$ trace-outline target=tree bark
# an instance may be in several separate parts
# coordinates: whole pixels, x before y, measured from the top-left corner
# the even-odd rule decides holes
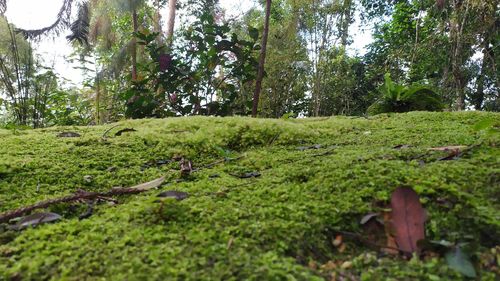
[[[352,0],[344,0],[343,9],[341,17],[341,44],[344,49],[345,50],[348,44],[349,34],[349,29],[352,19],[352,10],[351,12],[352,4]]]
[[[270,11],[271,9],[271,0],[266,0],[266,5],[265,18],[264,29],[262,37],[262,43],[259,62],[258,71],[255,90],[253,100],[252,117],[257,117],[257,114],[260,96],[261,91],[262,87],[262,82],[264,75],[265,60],[266,58],[267,44],[269,32]]]
[[[154,28],[154,32],[159,34],[158,35],[156,39],[157,46],[158,45],[159,47],[162,43],[162,35],[161,20],[161,16],[160,11],[161,7],[160,0],[155,0],[155,7],[156,9],[154,19],[154,24],[153,22]]]
[[[167,31],[166,29],[167,47],[171,48],[173,41],[173,37],[175,24],[176,10],[176,6],[177,0],[169,0],[168,12],[167,19]]]
[[[463,50],[464,44],[462,40],[463,34],[463,30],[465,26],[469,11],[470,6],[468,2],[464,3],[466,4],[465,11],[462,7],[463,4],[462,1],[454,0],[454,12],[457,18],[450,22],[450,35],[452,42],[452,57],[451,61],[452,69],[452,74],[454,78],[455,93],[456,97],[455,106],[455,110],[460,111],[465,109],[465,88],[466,84],[464,80],[464,74],[462,68],[464,63],[463,54]]]
[[[138,20],[137,9],[132,12],[133,21],[133,25],[134,33],[132,45],[132,80],[135,81],[137,80],[137,41],[135,35],[138,31]]]

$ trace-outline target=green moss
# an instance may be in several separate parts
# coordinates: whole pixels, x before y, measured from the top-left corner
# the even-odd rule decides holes
[[[409,262],[395,258],[380,258],[356,241],[348,241],[346,252],[340,253],[331,245],[332,229],[360,232],[359,219],[388,200],[392,191],[399,186],[412,186],[420,195],[430,217],[426,232],[430,239],[479,244],[475,257],[499,244],[500,231],[499,202],[499,135],[474,130],[474,125],[485,119],[499,119],[499,114],[474,112],[452,113],[434,113],[413,112],[404,114],[378,115],[368,119],[340,117],[317,119],[266,120],[245,118],[194,117],[174,119],[123,121],[103,138],[103,133],[113,126],[53,128],[12,132],[0,129],[0,212],[71,193],[77,190],[104,191],[116,186],[130,186],[167,175],[169,183],[161,189],[187,191],[191,196],[183,201],[156,202],[158,191],[119,198],[120,204],[113,206],[104,203],[97,206],[94,215],[86,220],[77,220],[85,208],[83,204],[65,204],[50,208],[64,216],[63,221],[18,232],[0,230],[0,279],[107,280],[322,280],[331,276],[332,272],[355,275],[364,280],[457,280],[462,277],[447,267],[443,259],[413,260]],[[177,155],[191,159],[195,167],[203,167],[225,157],[245,157],[196,171],[187,181],[174,183],[180,177],[177,162],[160,165],[145,164],[170,159]],[[431,152],[427,148],[448,145],[473,146],[455,161],[438,161],[446,152]],[[352,267],[345,270],[310,266],[311,262],[321,265],[329,262],[353,261]],[[74,131],[82,134],[81,138],[56,138],[61,131]],[[259,171],[262,177],[241,180],[233,175]],[[483,280],[494,280],[495,273],[479,267]],[[124,127],[138,130],[115,138],[114,133]],[[297,147],[321,144],[319,149],[301,150]],[[402,143],[411,147],[399,150],[392,148]]]

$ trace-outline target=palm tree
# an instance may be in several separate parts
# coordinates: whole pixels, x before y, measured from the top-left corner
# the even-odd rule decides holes
[[[28,30],[22,29],[18,29],[17,31],[23,34],[26,39],[30,39],[34,40],[38,39],[43,36],[49,35],[56,36],[60,35],[61,32],[70,28],[71,24],[71,14],[74,2],[74,0],[64,0],[61,7],[58,12],[56,20],[50,25],[39,29]],[[6,12],[7,8],[7,0],[0,0],[0,15],[2,15]]]
[[[72,42],[77,41],[83,44],[88,44],[88,40],[91,18],[91,7],[98,5],[100,1],[96,0],[64,0],[54,23],[48,26],[38,29],[29,30],[23,29],[16,30],[23,34],[26,39],[36,40],[44,36],[57,36],[67,29],[71,30],[72,34],[67,37]],[[136,33],[139,27],[138,20],[137,11],[145,2],[145,0],[112,0],[107,2],[122,12],[127,12],[132,14],[133,28],[133,32]],[[132,79],[136,81],[137,75],[137,48],[134,36],[131,43],[126,45],[131,47],[132,69]],[[0,0],[0,15],[3,15],[7,9],[7,0]],[[71,21],[72,12],[75,5],[78,5],[76,21]]]

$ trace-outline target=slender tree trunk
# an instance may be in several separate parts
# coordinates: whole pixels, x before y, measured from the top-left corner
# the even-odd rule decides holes
[[[465,109],[465,88],[466,84],[464,80],[465,79],[464,74],[462,69],[464,60],[463,57],[463,48],[464,46],[462,40],[463,34],[463,30],[465,26],[469,11],[469,2],[464,3],[466,4],[465,10],[463,10],[462,5],[463,5],[462,1],[454,0],[454,13],[456,14],[456,18],[450,22],[450,35],[452,42],[452,74],[454,78],[455,93],[456,97],[455,104],[455,108],[458,112]],[[462,17],[459,16],[462,12]]]
[[[162,35],[161,20],[161,16],[160,11],[161,7],[160,0],[155,0],[155,7],[156,9],[154,19],[154,32],[159,34],[158,35],[156,39],[156,42],[159,47],[162,43]]]
[[[167,31],[166,29],[167,47],[171,48],[173,41],[173,37],[175,24],[176,12],[176,6],[177,0],[169,0],[168,12],[167,21]]]
[[[352,19],[352,0],[344,0],[342,15],[341,22],[341,45],[345,50],[348,44],[349,33],[349,29]]]
[[[132,80],[135,81],[137,80],[137,41],[135,35],[138,31],[138,17],[137,10],[134,10],[132,14],[133,19],[133,23],[134,35],[132,45]]]
[[[267,44],[269,32],[270,11],[271,9],[271,0],[266,0],[266,5],[265,18],[264,29],[262,37],[262,43],[259,62],[258,71],[255,90],[253,100],[252,117],[257,117],[257,114],[260,96],[261,91],[262,87],[262,82],[264,75],[265,60],[266,58]]]

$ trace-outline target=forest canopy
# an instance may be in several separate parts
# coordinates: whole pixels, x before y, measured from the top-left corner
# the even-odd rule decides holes
[[[127,118],[164,117],[195,115],[251,115],[269,118],[344,115],[358,115],[417,110],[476,110],[499,111],[498,48],[499,11],[497,0],[404,0],[382,1],[350,0],[280,0],[256,2],[252,8],[234,16],[222,9],[218,0],[157,0],[153,1],[133,0],[96,1],[64,0],[53,24],[32,30],[19,29],[3,17],[0,22],[0,120],[3,125],[39,127],[78,124],[102,124]],[[84,84],[68,87],[63,76],[37,54],[39,40],[65,35],[74,52],[67,62],[76,62],[84,77]],[[373,41],[360,53],[351,51],[357,44],[355,35],[362,29],[370,31]],[[9,10],[9,1],[0,0],[0,14]]]

